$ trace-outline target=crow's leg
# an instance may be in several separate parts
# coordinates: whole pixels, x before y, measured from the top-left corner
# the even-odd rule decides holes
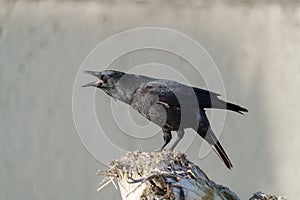
[[[181,129],[177,131],[177,138],[173,145],[170,147],[170,151],[174,150],[174,149],[183,137],[184,133],[184,131],[185,130]]]
[[[166,145],[170,142],[172,138],[171,131],[168,129],[163,128],[162,131],[163,129],[163,138],[165,143],[164,144],[161,148],[161,151],[164,149]]]

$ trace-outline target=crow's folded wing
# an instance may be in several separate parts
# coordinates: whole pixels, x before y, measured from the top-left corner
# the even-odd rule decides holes
[[[176,106],[180,107],[184,106],[191,107],[210,108],[214,107],[216,108],[220,107],[219,104],[222,104],[222,109],[225,102],[219,99],[220,94],[216,93],[206,90],[181,84],[176,82],[163,80],[154,81],[150,82],[145,85],[146,89],[150,92],[155,93],[159,96],[159,100],[168,104],[172,106]]]
[[[194,87],[193,86],[193,90],[197,98],[199,105],[199,107],[204,108],[210,108],[215,107],[215,108],[220,104],[222,100],[221,100],[217,97],[221,96],[220,94],[216,93],[206,90]]]
[[[152,81],[154,82],[150,82],[145,85],[145,90],[150,93],[158,95],[158,97],[159,101],[170,106],[183,107],[194,107],[198,108],[199,106],[197,95],[192,87],[186,86],[181,84],[170,82]]]
[[[220,94],[212,92],[202,89],[185,85],[173,81],[161,80],[156,81],[148,82],[145,86],[146,90],[151,93],[155,93],[159,97],[159,101],[167,104],[170,106],[175,106],[183,108],[183,107],[190,108],[214,108],[231,110],[242,114],[249,111],[247,109],[235,104],[224,101],[219,98]]]

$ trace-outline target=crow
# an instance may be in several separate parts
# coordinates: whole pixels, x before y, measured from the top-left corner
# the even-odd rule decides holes
[[[89,86],[99,88],[114,99],[128,104],[146,118],[162,128],[164,143],[161,149],[162,151],[172,138],[171,131],[177,131],[177,139],[170,148],[172,151],[183,137],[184,133],[184,129],[189,128],[193,129],[204,139],[209,143],[212,148],[230,170],[233,166],[226,153],[212,130],[204,109],[210,108],[225,109],[237,112],[241,114],[249,111],[245,108],[219,99],[219,94],[195,87],[185,85],[171,80],[157,79],[145,76],[125,73],[120,71],[108,70],[99,72],[93,71],[83,71],[93,76],[97,77],[97,80],[84,85],[81,87],[87,87]]]

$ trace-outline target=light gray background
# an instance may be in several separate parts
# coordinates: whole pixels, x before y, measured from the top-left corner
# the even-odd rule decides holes
[[[192,37],[204,46],[217,64],[224,80],[228,100],[235,102],[247,107],[251,112],[244,117],[232,113],[228,113],[220,140],[234,163],[233,171],[228,171],[213,153],[203,159],[194,161],[201,166],[212,179],[230,187],[243,199],[250,197],[253,192],[260,190],[270,193],[287,195],[291,199],[296,199],[300,194],[298,182],[300,175],[299,139],[300,99],[299,93],[300,77],[299,55],[300,49],[300,6],[295,0],[288,4],[275,2],[267,3],[256,3],[237,1],[226,1],[222,3],[215,1],[199,2],[195,0],[187,2],[179,1],[150,1],[99,1],[34,1],[30,2],[16,1],[1,2],[0,11],[0,132],[0,199],[119,199],[120,195],[111,185],[99,193],[95,191],[100,178],[95,175],[98,168],[105,168],[87,152],[81,143],[74,125],[72,113],[72,89],[75,76],[80,64],[93,47],[111,35],[127,29],[145,26],[157,26],[175,29]],[[161,143],[160,137],[148,144],[147,149]],[[132,145],[130,141],[122,145],[131,150]],[[100,92],[97,98],[104,98]],[[97,109],[101,109],[101,104],[97,104]]]

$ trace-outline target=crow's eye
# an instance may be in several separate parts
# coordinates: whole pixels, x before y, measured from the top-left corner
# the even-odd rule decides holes
[[[101,80],[105,83],[107,83],[107,77],[103,75],[101,76]]]

